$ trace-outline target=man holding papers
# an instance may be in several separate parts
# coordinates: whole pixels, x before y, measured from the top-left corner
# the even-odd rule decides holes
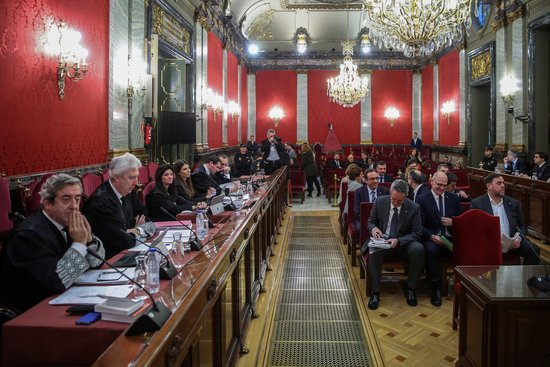
[[[89,224],[79,210],[82,193],[80,179],[64,174],[58,174],[49,178],[44,184],[40,193],[42,200],[42,208],[23,222],[3,248],[0,263],[0,307],[9,307],[19,313],[30,308],[52,294],[60,293],[70,287],[77,278],[89,268],[99,266],[102,262],[87,254],[88,247],[103,256],[104,250],[102,242],[93,235]]]
[[[369,249],[368,241],[363,244],[362,253],[369,251],[368,262],[369,277],[371,282],[372,292],[368,305],[369,309],[374,310],[378,308],[380,297],[380,275],[384,258],[391,254],[397,254],[401,257],[409,259],[409,266],[406,297],[408,306],[417,306],[417,299],[415,293],[416,284],[424,266],[424,248],[419,241],[422,233],[422,226],[419,206],[408,198],[408,184],[402,180],[397,180],[392,183],[389,195],[378,197],[372,209],[368,222],[368,230],[374,239],[386,239],[390,248],[384,249],[379,246]]]
[[[434,174],[431,180],[431,190],[427,193],[421,195],[417,197],[417,203],[420,207],[423,227],[423,241],[426,257],[426,267],[427,279],[431,281],[432,287],[431,304],[440,307],[442,303],[440,284],[440,259],[450,260],[452,256],[451,252],[444,243],[445,239],[452,241],[452,234],[451,229],[453,216],[460,215],[462,211],[459,197],[452,193],[446,192],[446,188],[448,181],[446,173],[439,171]]]
[[[511,244],[509,252],[513,254],[524,258],[523,265],[539,265],[539,259],[538,255],[540,250],[526,239],[526,226],[518,202],[510,197],[505,195],[505,189],[504,178],[499,173],[492,173],[484,178],[487,189],[487,194],[473,199],[471,209],[480,209],[492,215],[498,216],[500,220],[500,225],[501,235],[514,239]],[[518,232],[519,236],[515,237]]]

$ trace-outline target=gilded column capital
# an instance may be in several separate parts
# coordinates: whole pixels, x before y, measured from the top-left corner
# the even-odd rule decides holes
[[[309,70],[303,69],[296,69],[295,72],[297,74],[307,74],[305,75],[309,74]]]
[[[512,12],[506,14],[506,21],[510,23],[517,19],[519,19],[523,17],[525,13],[523,5],[522,5]]]

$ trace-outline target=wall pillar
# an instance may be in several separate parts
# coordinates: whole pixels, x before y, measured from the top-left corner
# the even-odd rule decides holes
[[[301,144],[299,143],[308,142],[308,75],[307,71],[297,71],[297,128],[296,143]]]
[[[526,78],[524,64],[525,59],[524,54],[527,47],[524,40],[524,26],[523,17],[520,17],[512,22],[511,28],[512,28],[511,66],[509,69],[514,76],[518,81],[518,92],[515,94],[513,102],[515,113],[517,115],[525,115],[527,109],[525,103],[523,90],[527,90],[525,80]],[[520,122],[513,121],[511,126],[512,134],[512,148],[519,151],[524,151],[527,144],[527,126]]]
[[[438,64],[434,64],[433,69],[433,145],[439,145],[439,87],[438,68]]]
[[[459,128],[459,146],[463,148],[466,144],[466,140],[468,135],[467,129],[466,116],[466,90],[467,86],[466,67],[467,63],[466,58],[466,53],[463,47],[459,52],[459,102],[458,106]]]
[[[496,138],[495,147],[499,150],[503,150],[507,149],[507,138],[506,140],[507,131],[506,127],[507,107],[501,96],[500,89],[500,82],[506,74],[506,58],[505,43],[506,39],[505,34],[505,27],[501,27],[496,31],[495,58],[495,63],[496,67],[495,74],[497,90],[496,107],[495,105],[496,111]]]
[[[361,124],[360,129],[360,144],[373,144],[372,137],[372,82],[371,84],[372,76],[372,72],[368,72],[360,76],[366,78],[369,86],[369,91],[360,105],[360,120]]]
[[[222,98],[224,105],[227,105],[227,50],[224,46],[222,57]],[[222,123],[222,146],[228,146],[228,119],[232,119],[228,115],[228,113],[225,108],[224,109],[221,115]]]
[[[249,73],[247,80],[247,95],[248,99],[247,103],[248,107],[248,132],[247,136],[254,135],[256,136],[256,81],[254,73]]]
[[[413,133],[417,132],[419,137],[422,137],[422,75],[421,71],[413,71],[412,88],[412,129]]]

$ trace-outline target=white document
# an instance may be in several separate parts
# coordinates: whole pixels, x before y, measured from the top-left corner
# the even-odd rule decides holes
[[[502,253],[506,253],[510,250],[513,243],[516,239],[520,238],[520,236],[519,232],[516,232],[514,236],[511,238],[504,234],[501,234],[501,240],[502,246],[501,251],[502,249]]]
[[[380,239],[372,238],[372,236],[368,244],[369,247],[372,248],[388,249],[391,247],[389,243],[385,239],[381,238]]]
[[[89,285],[96,284],[107,285],[122,284],[126,284],[130,281],[124,277],[120,274],[116,272],[112,269],[90,269],[83,273],[75,282],[76,285]],[[132,279],[134,278],[135,267],[129,268],[117,268],[122,272]]]
[[[63,305],[86,304],[99,304],[107,297],[125,298],[133,291],[133,285],[115,285],[113,286],[74,286],[70,288],[62,294],[50,301],[49,302],[50,305]]]

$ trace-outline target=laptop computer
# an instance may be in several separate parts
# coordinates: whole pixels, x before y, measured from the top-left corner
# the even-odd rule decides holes
[[[212,215],[216,215],[224,211],[224,206],[223,201],[224,195],[222,194],[212,198],[210,202],[209,208]]]

